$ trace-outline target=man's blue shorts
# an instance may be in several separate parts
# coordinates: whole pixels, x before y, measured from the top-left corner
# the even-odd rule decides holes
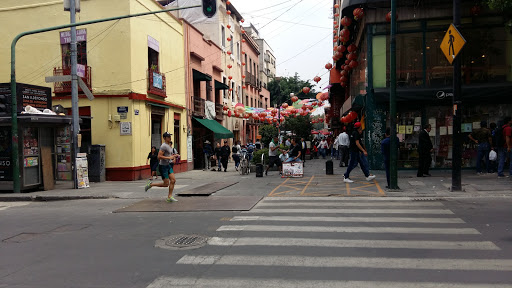
[[[173,173],[174,173],[173,168],[172,169],[171,165],[159,165],[159,171],[162,178],[163,179],[169,179],[169,175]]]

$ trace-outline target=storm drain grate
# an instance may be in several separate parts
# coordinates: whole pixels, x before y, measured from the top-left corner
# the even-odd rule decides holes
[[[443,201],[443,199],[441,198],[424,197],[418,197],[420,198],[412,198],[411,201]]]
[[[171,236],[160,239],[155,242],[155,247],[164,248],[162,249],[181,250],[196,249],[202,247],[206,245],[209,238],[204,236],[198,235],[187,235],[181,234],[179,235]]]

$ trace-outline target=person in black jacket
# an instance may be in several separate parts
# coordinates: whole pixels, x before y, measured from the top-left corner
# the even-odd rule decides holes
[[[429,134],[431,130],[431,124],[427,124],[423,127],[424,129],[420,132],[419,137],[418,151],[419,153],[419,163],[418,168],[417,177],[432,176],[429,174],[429,170],[431,163],[432,159],[431,154],[433,151],[433,145],[430,138]]]
[[[224,146],[222,146],[221,151],[221,162],[224,169],[224,172],[227,172],[227,167],[229,158],[231,153],[230,148],[228,145],[228,141],[226,139],[224,142]]]

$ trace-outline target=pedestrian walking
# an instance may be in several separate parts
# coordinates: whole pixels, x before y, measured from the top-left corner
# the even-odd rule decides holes
[[[210,159],[213,154],[213,149],[211,145],[210,141],[207,140],[204,142],[203,149],[205,163],[204,170],[209,170],[210,168]]]
[[[496,144],[496,138],[497,124],[493,122],[489,125],[492,137],[492,142],[491,151],[489,154],[489,164],[491,168],[491,173],[496,173],[497,171],[497,162],[498,156],[497,152],[498,150]]]
[[[498,150],[498,177],[507,177],[512,176],[512,120],[510,116],[504,119],[502,128],[498,130],[496,134]],[[510,163],[509,166],[509,176],[505,176],[504,173],[505,164],[507,160],[508,157]]]
[[[334,139],[333,143],[331,157],[332,159],[339,160],[339,135]]]
[[[429,174],[429,170],[432,160],[431,154],[433,151],[433,145],[430,138],[429,134],[431,130],[431,124],[427,124],[422,128],[424,128],[419,134],[419,141],[418,145],[419,161],[418,168],[417,177],[432,176]]]
[[[221,163],[222,153],[221,146],[220,142],[217,142],[216,147],[214,153],[215,153],[215,157],[217,162],[218,169],[217,171],[221,172]]]
[[[387,186],[384,188],[389,188],[390,186],[390,141],[390,129],[389,126],[386,130],[385,134],[385,138],[381,141],[381,152],[384,157],[385,170],[386,172]],[[398,144],[399,142],[399,138],[397,136],[396,140]]]
[[[179,159],[180,155],[177,153],[176,149],[172,148],[171,134],[168,131],[163,134],[164,143],[160,147],[158,154],[159,164],[159,171],[161,175],[163,182],[161,183],[152,183],[151,179],[147,183],[145,187],[145,192],[146,192],[153,187],[168,187],[168,195],[166,201],[169,202],[175,202],[179,201],[172,196],[172,195],[176,181],[172,165],[171,164]]]
[[[365,176],[367,181],[375,179],[374,175],[370,174],[368,166],[367,158],[366,158],[368,154],[363,143],[362,128],[360,122],[356,122],[354,125],[355,130],[352,133],[350,137],[350,162],[344,175],[344,183],[353,183],[354,181],[350,179],[350,174],[353,169],[359,164],[361,169]]]
[[[232,148],[232,157],[235,163],[235,170],[238,171],[239,163],[240,165],[241,146],[241,142],[240,141],[236,141],[238,142],[234,144]]]
[[[349,154],[350,137],[349,136],[346,132],[346,128],[344,126],[342,132],[339,136],[338,138],[339,148],[340,160],[339,167],[343,167],[348,166]]]
[[[224,169],[224,172],[227,172],[227,168],[228,162],[230,155],[230,149],[228,145],[228,141],[226,139],[224,142],[224,146],[222,146],[221,151],[221,159],[222,165]]]
[[[152,146],[151,148],[151,152],[149,153],[146,161],[146,165],[148,165],[148,159],[151,171],[151,180],[156,179],[157,179],[158,158],[158,154],[155,146]]]
[[[477,161],[476,166],[477,174],[482,174],[482,169],[481,164],[482,160],[486,159],[485,160],[486,169],[487,173],[491,173],[491,169],[489,159],[489,154],[491,150],[492,144],[492,135],[491,131],[487,127],[487,121],[481,121],[479,129],[476,129],[468,135],[468,138],[476,144],[478,145],[477,152]]]
[[[323,139],[322,139],[320,143],[319,143],[317,147],[318,147],[319,152],[323,159],[327,158],[326,157],[326,151],[328,147],[328,144],[325,138]]]
[[[281,176],[282,172],[282,163],[278,154],[280,154],[278,152],[282,150],[279,148],[278,137],[274,136],[272,140],[269,144],[269,163],[264,175],[268,175],[268,170],[275,165],[279,168],[279,173]]]

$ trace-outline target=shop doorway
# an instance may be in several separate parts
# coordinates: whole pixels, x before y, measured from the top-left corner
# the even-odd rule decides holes
[[[162,118],[164,118],[160,115],[151,114],[151,146],[155,146],[158,150],[160,147],[162,143]],[[152,147],[147,147],[150,148]]]

